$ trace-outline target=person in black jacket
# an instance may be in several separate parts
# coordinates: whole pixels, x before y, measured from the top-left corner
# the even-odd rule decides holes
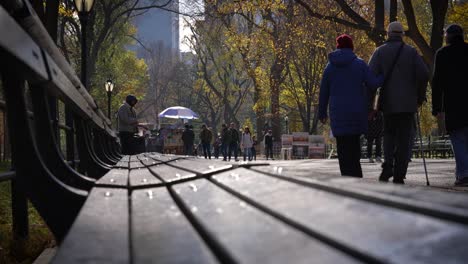
[[[234,122],[232,122],[228,131],[229,135],[229,142],[228,159],[230,162],[232,152],[234,152],[234,157],[235,161],[238,161],[238,151],[240,139],[239,135],[239,131],[237,130]]]
[[[273,141],[272,130],[268,130],[267,134],[264,136],[265,150],[266,160],[268,160],[269,156],[273,161]]]
[[[226,124],[222,124],[221,137],[221,150],[223,157],[223,161],[227,161],[227,158],[230,141],[230,137],[229,130]]]
[[[432,85],[432,93],[433,115],[441,119],[443,118],[443,112],[445,112],[445,118],[446,130],[450,136],[455,156],[456,166],[456,186],[468,186],[468,108],[466,102],[468,98],[468,43],[464,42],[464,37],[463,30],[460,25],[452,24],[445,29],[445,38],[447,45],[438,50],[435,56],[435,61]]]
[[[193,148],[194,140],[195,136],[193,131],[188,124],[187,124],[182,134],[182,140],[184,144],[184,154],[187,155],[193,155]]]

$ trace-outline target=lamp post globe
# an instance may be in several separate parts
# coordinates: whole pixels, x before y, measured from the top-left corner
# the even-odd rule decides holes
[[[89,14],[92,9],[94,4],[94,0],[75,0],[74,3],[80,20],[81,26],[81,81],[84,86],[88,91],[87,70],[87,25]]]
[[[286,129],[286,134],[289,134],[289,129],[288,124],[289,120],[288,116],[285,116],[284,121],[285,119],[285,124],[286,128],[285,131]]]
[[[107,98],[108,114],[108,118],[111,119],[111,100],[112,92],[114,88],[114,84],[112,80],[110,79],[108,79],[105,84],[105,89],[107,93]]]

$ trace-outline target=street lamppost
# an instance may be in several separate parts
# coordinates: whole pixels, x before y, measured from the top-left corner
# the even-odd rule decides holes
[[[108,106],[108,118],[111,119],[111,100],[112,92],[114,88],[114,84],[112,80],[110,79],[108,79],[105,84],[105,89],[107,93],[108,102],[107,100]]]
[[[78,14],[81,25],[81,35],[82,33],[81,40],[81,81],[87,90],[89,90],[88,86],[86,70],[87,64],[87,25],[89,14],[94,4],[94,0],[74,0],[75,4]]]
[[[285,116],[284,121],[285,119],[286,130],[286,134],[289,134],[289,130],[288,123],[289,119],[288,116]]]

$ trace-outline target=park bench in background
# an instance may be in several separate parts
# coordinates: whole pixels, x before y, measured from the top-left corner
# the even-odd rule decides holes
[[[54,46],[48,44],[47,35],[27,6],[21,1],[4,1],[0,7],[0,48],[2,84],[5,96],[16,176],[11,173],[2,178],[13,179],[45,220],[59,243],[59,251],[52,263],[322,263],[442,263],[463,263],[468,257],[468,216],[467,195],[439,192],[418,188],[364,182],[354,178],[322,176],[313,173],[307,178],[296,176],[295,171],[259,163],[239,163],[233,164],[211,160],[147,153],[134,156],[121,156],[109,123]],[[70,165],[57,146],[46,100],[48,95],[57,96],[70,109],[74,117],[72,139],[76,141],[79,163],[76,167]]]

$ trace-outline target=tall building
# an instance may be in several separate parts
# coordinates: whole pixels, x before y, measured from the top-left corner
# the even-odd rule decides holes
[[[179,54],[179,13],[179,0],[172,0],[172,2],[164,8],[175,12],[172,12],[156,8],[151,9],[135,18],[135,25],[138,31],[137,36],[140,41],[145,45],[162,42],[166,48],[170,48],[175,54]],[[165,1],[158,1],[164,4]]]

